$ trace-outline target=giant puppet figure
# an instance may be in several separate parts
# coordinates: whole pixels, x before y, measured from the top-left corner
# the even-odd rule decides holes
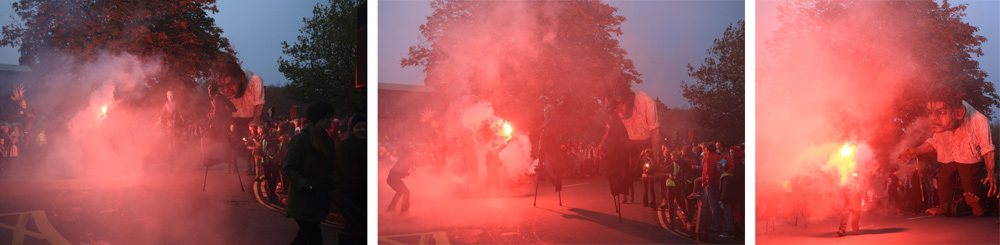
[[[235,111],[231,113],[233,134],[242,137],[248,134],[248,125],[260,117],[265,102],[264,97],[265,96],[261,78],[256,74],[241,66],[234,57],[230,57],[218,63],[216,70],[217,78],[214,83],[218,84],[219,94],[230,101],[235,108]],[[230,125],[219,125],[219,128],[229,129]]]
[[[928,209],[927,212],[936,215],[954,215],[949,208],[954,194],[955,174],[960,177],[963,190],[964,201],[972,208],[975,215],[980,216],[984,215],[985,211],[980,202],[981,198],[994,198],[998,193],[995,172],[995,147],[990,136],[987,118],[971,106],[960,99],[960,95],[952,89],[946,87],[937,90],[927,104],[933,136],[915,148],[907,149],[898,157],[905,162],[915,159],[917,155],[933,152],[937,152],[937,161],[943,163],[938,176],[939,184],[938,193],[941,206]],[[985,165],[988,177],[982,182],[989,185],[989,190],[984,197],[980,191],[981,168]]]

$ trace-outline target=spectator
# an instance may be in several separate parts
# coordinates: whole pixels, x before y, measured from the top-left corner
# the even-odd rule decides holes
[[[720,204],[720,199],[721,177],[726,173],[732,174],[734,166],[733,160],[717,153],[714,144],[704,144],[703,149],[706,154],[702,168],[702,185],[704,188],[704,195],[702,198],[702,207],[707,206],[711,213],[712,218],[711,225],[708,232],[716,232],[720,231],[720,226],[723,218],[722,207]],[[727,227],[731,227],[732,220],[727,220]]]
[[[320,222],[324,221],[330,210],[331,200],[330,196],[337,187],[334,177],[337,158],[336,151],[333,141],[325,132],[333,118],[333,109],[330,105],[323,103],[316,103],[309,106],[307,110],[307,120],[314,122],[312,126],[308,126],[292,139],[282,172],[290,185],[286,212],[288,217],[294,218],[299,226],[299,230],[292,244],[323,244],[320,229]]]
[[[261,164],[263,168],[263,174],[261,180],[266,182],[266,191],[268,195],[268,201],[272,202],[276,202],[277,200],[276,190],[278,181],[280,181],[280,174],[281,164],[279,152],[282,147],[281,143],[275,131],[270,130],[264,132],[264,136],[261,142],[261,151],[263,156]]]
[[[343,194],[345,200],[341,200],[341,208],[343,213],[357,222],[347,222],[343,235],[341,234],[339,244],[364,244],[367,224],[364,210],[367,206],[367,189],[366,181],[367,163],[366,146],[367,126],[366,117],[361,114],[356,114],[350,118],[346,128],[347,138],[339,145],[338,154],[340,158],[339,177],[343,184],[338,192]]]
[[[669,217],[667,223],[668,227],[673,227],[673,220],[680,220],[676,210],[678,206],[683,207],[687,207],[687,200],[683,198],[685,188],[683,188],[686,179],[683,166],[681,154],[678,150],[669,154],[670,158],[669,163],[666,169],[669,172],[666,178],[665,184],[668,189],[665,206],[665,210],[668,210]],[[688,211],[685,211],[690,217],[692,213]]]

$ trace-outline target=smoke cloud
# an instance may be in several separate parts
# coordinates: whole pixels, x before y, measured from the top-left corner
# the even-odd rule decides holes
[[[225,180],[208,179],[208,192],[202,192],[203,165],[200,160],[202,155],[198,137],[180,136],[172,149],[167,131],[157,123],[166,100],[165,86],[154,86],[163,68],[161,59],[103,53],[91,60],[83,60],[67,55],[49,62],[32,66],[33,71],[14,84],[24,84],[25,112],[33,117],[20,127],[30,128],[19,144],[22,155],[12,180],[18,183],[31,183],[32,188],[62,192],[53,208],[46,208],[53,222],[66,226],[75,226],[85,234],[62,230],[62,235],[73,241],[124,243],[242,243],[237,222],[248,212],[231,203],[248,203],[249,196],[236,197],[220,193],[220,188],[237,188],[236,179],[227,174]],[[187,120],[197,123],[203,122],[207,96],[195,89],[179,89],[172,91],[177,107]],[[35,146],[36,134],[45,131],[46,146]],[[212,166],[213,177],[225,168],[224,164]],[[219,182],[232,183],[221,187]],[[233,202],[219,201],[224,199],[237,200]]]
[[[402,107],[402,111],[380,112],[380,134],[387,137],[379,143],[389,150],[410,148],[397,153],[420,155],[416,157],[401,156],[403,163],[383,158],[379,164],[379,182],[380,232],[447,226],[457,226],[497,222],[490,225],[510,225],[521,217],[520,212],[495,201],[508,197],[528,195],[533,192],[535,164],[533,154],[544,120],[543,109],[551,105],[557,135],[586,143],[598,141],[604,129],[603,114],[600,101],[617,90],[628,89],[631,82],[638,80],[629,61],[610,53],[620,51],[615,39],[602,40],[616,31],[608,19],[595,21],[587,18],[608,18],[614,10],[602,3],[533,1],[471,2],[442,3],[466,8],[462,11],[438,8],[421,29],[437,38],[428,48],[433,48],[432,63],[425,67],[426,84],[434,89],[433,93],[412,92],[400,94],[380,94],[380,103],[391,103],[393,108]],[[412,195],[412,209],[402,218],[384,211],[395,192],[384,181],[394,164],[411,164],[414,168],[404,180]],[[492,145],[503,141],[501,122],[509,122],[513,129],[509,145],[501,153],[500,181],[496,199],[484,194],[486,177],[485,154]],[[463,152],[474,152],[477,174],[463,173]],[[443,26],[432,25],[434,18],[441,16],[464,20],[449,22]],[[495,210],[507,210],[499,218]]]
[[[858,149],[852,157],[857,163],[860,178],[849,183],[884,187],[888,173],[899,168],[897,175],[905,179],[915,168],[914,164],[902,163],[895,158],[904,149],[915,146],[928,137],[925,125],[912,110],[920,100],[914,88],[927,87],[941,79],[945,67],[927,61],[946,54],[945,50],[928,50],[937,32],[925,26],[933,22],[928,15],[917,12],[922,2],[866,1],[846,2],[805,1],[784,3],[773,13],[778,16],[777,26],[762,26],[761,30],[777,30],[773,33],[758,34],[758,38],[773,37],[763,41],[767,49],[758,49],[758,67],[756,108],[758,156],[756,169],[758,215],[776,215],[788,217],[794,212],[802,212],[809,218],[819,219],[838,214],[842,201],[815,201],[820,200],[842,200],[845,185],[832,181],[841,177],[831,163],[845,144],[857,145]],[[785,202],[789,197],[797,202]]]

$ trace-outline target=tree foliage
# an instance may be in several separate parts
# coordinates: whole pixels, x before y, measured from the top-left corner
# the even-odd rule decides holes
[[[782,128],[778,126],[771,127],[770,132],[787,132],[793,129],[813,129],[808,142],[805,136],[769,137],[770,142],[763,144],[777,146],[791,140],[803,140],[794,144],[825,143],[832,141],[859,140],[872,147],[881,163],[888,163],[895,148],[899,146],[911,147],[903,129],[909,127],[926,115],[925,104],[934,92],[946,87],[959,91],[962,99],[989,117],[995,112],[991,109],[1000,100],[992,83],[985,81],[987,75],[972,56],[983,56],[982,45],[987,39],[975,33],[980,29],[963,20],[966,5],[952,5],[947,1],[814,1],[790,2],[778,7],[779,27],[775,30],[773,38],[765,42],[770,57],[758,65],[757,115],[764,114],[782,118],[765,118],[773,123],[788,123],[797,116],[803,117],[805,122],[796,122],[796,126],[809,122],[812,127]],[[766,94],[765,107],[760,106],[762,86]]]
[[[117,0],[70,0],[58,1],[36,0],[21,0],[12,4],[13,9],[23,23],[13,23],[3,27],[3,37],[0,41],[0,45],[18,48],[21,55],[19,64],[32,66],[34,71],[44,73],[46,68],[43,64],[57,63],[71,58],[77,61],[92,61],[102,54],[118,55],[129,54],[147,60],[162,62],[164,69],[146,84],[152,86],[176,86],[181,85],[191,88],[197,86],[196,79],[210,77],[212,62],[224,57],[232,57],[235,53],[230,46],[228,39],[221,36],[222,30],[215,25],[214,19],[208,16],[207,11],[216,12],[215,0],[133,1]]]
[[[712,48],[708,49],[709,57],[704,58],[704,63],[696,69],[691,64],[687,64],[688,76],[697,79],[696,83],[690,84],[683,81],[681,87],[683,96],[688,99],[689,103],[702,113],[701,123],[719,135],[719,139],[728,142],[743,142],[745,134],[745,109],[744,32],[745,23],[741,19],[736,26],[731,25],[727,27],[722,38],[714,39]]]
[[[365,112],[366,91],[368,87],[355,88],[355,64],[357,12],[355,8],[366,1],[361,0],[339,1],[330,0],[328,4],[317,4],[314,8],[312,17],[304,19],[305,26],[299,30],[301,34],[293,45],[282,42],[283,53],[289,56],[288,59],[282,57],[277,60],[279,69],[291,82],[287,87],[287,91],[297,100],[307,102],[327,102],[341,111]]]
[[[987,75],[972,56],[983,56],[982,45],[988,39],[975,33],[980,29],[963,20],[967,5],[952,5],[946,0],[939,5],[936,1],[923,0],[919,1],[805,1],[779,7],[779,20],[784,24],[766,44],[775,57],[783,57],[796,54],[790,53],[789,43],[807,36],[827,38],[821,41],[830,52],[852,62],[852,66],[857,68],[859,74],[873,74],[890,71],[894,65],[907,64],[917,67],[924,78],[908,81],[895,105],[896,109],[892,117],[900,118],[899,124],[907,124],[923,114],[924,102],[935,89],[944,86],[958,89],[964,94],[963,99],[985,115],[990,116],[994,113],[991,107],[1000,105],[1000,99],[993,85],[985,80]],[[892,18],[868,18],[855,29],[787,28],[791,25],[804,25],[824,26],[850,23],[852,18],[859,18],[856,13],[864,13],[866,9],[878,9],[886,11],[872,15],[889,15],[891,10]],[[891,57],[865,56],[879,51],[870,49],[890,47],[913,53],[913,55]],[[879,77],[867,76],[851,78],[871,84],[883,83]],[[837,38],[844,36],[855,36],[856,38]],[[850,35],[846,32],[855,32],[860,34]],[[859,45],[868,42],[872,45]]]
[[[431,4],[434,11],[420,27],[420,43],[409,48],[408,56],[401,60],[401,66],[421,66],[426,75],[424,83],[434,88],[443,101],[470,95],[473,100],[484,100],[491,103],[497,115],[511,121],[529,131],[535,131],[542,123],[542,110],[547,105],[553,105],[557,128],[566,131],[555,133],[564,136],[594,123],[593,115],[600,112],[599,100],[621,94],[633,84],[642,82],[631,60],[624,57],[627,53],[614,37],[622,34],[621,25],[627,18],[615,14],[618,9],[599,1],[477,1],[435,0]]]
[[[264,113],[273,107],[275,117],[281,117],[288,118],[290,115],[290,108],[294,106],[299,106],[304,109],[308,105],[302,102],[297,101],[289,96],[287,90],[287,84],[282,86],[269,86],[265,87],[265,100]],[[350,116],[350,114],[345,115],[337,115],[340,116]]]

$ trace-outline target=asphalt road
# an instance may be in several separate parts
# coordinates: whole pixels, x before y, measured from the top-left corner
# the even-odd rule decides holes
[[[443,199],[422,196],[440,196],[435,190],[410,189],[413,196],[410,211],[402,214],[385,210],[394,193],[385,183],[386,171],[380,171],[379,188],[379,222],[378,243],[383,244],[436,244],[459,243],[522,244],[582,243],[593,244],[690,244],[698,242],[663,227],[659,216],[663,214],[641,205],[641,197],[636,199],[636,203],[623,204],[620,223],[606,181],[601,178],[570,179],[564,182],[561,206],[552,186],[546,183],[540,185],[537,207],[533,205],[533,185],[517,194],[490,198],[473,195],[466,197]],[[637,182],[635,191],[642,192],[641,185]],[[478,187],[469,187],[474,190]]]
[[[1000,225],[996,224],[998,217],[976,217],[972,216],[954,217],[919,215],[882,215],[875,213],[866,213],[861,216],[860,229],[860,235],[852,235],[849,228],[848,235],[841,237],[837,236],[836,232],[839,226],[839,218],[829,218],[807,223],[800,220],[797,226],[793,220],[775,220],[769,224],[764,220],[757,220],[756,243],[761,244],[1000,244]],[[764,231],[765,223],[769,229]]]
[[[199,154],[177,162],[172,173],[165,162],[155,162],[136,172],[113,173],[101,176],[92,170],[72,171],[63,166],[40,166],[32,168],[22,167],[0,173],[0,244],[275,244],[287,244],[293,239],[298,229],[296,223],[281,213],[261,205],[252,194],[252,177],[241,174],[243,191],[235,174],[226,174],[226,166],[221,164],[208,168],[206,190],[202,191],[207,171],[192,159]],[[336,244],[337,230],[324,226],[322,230],[325,243]]]

